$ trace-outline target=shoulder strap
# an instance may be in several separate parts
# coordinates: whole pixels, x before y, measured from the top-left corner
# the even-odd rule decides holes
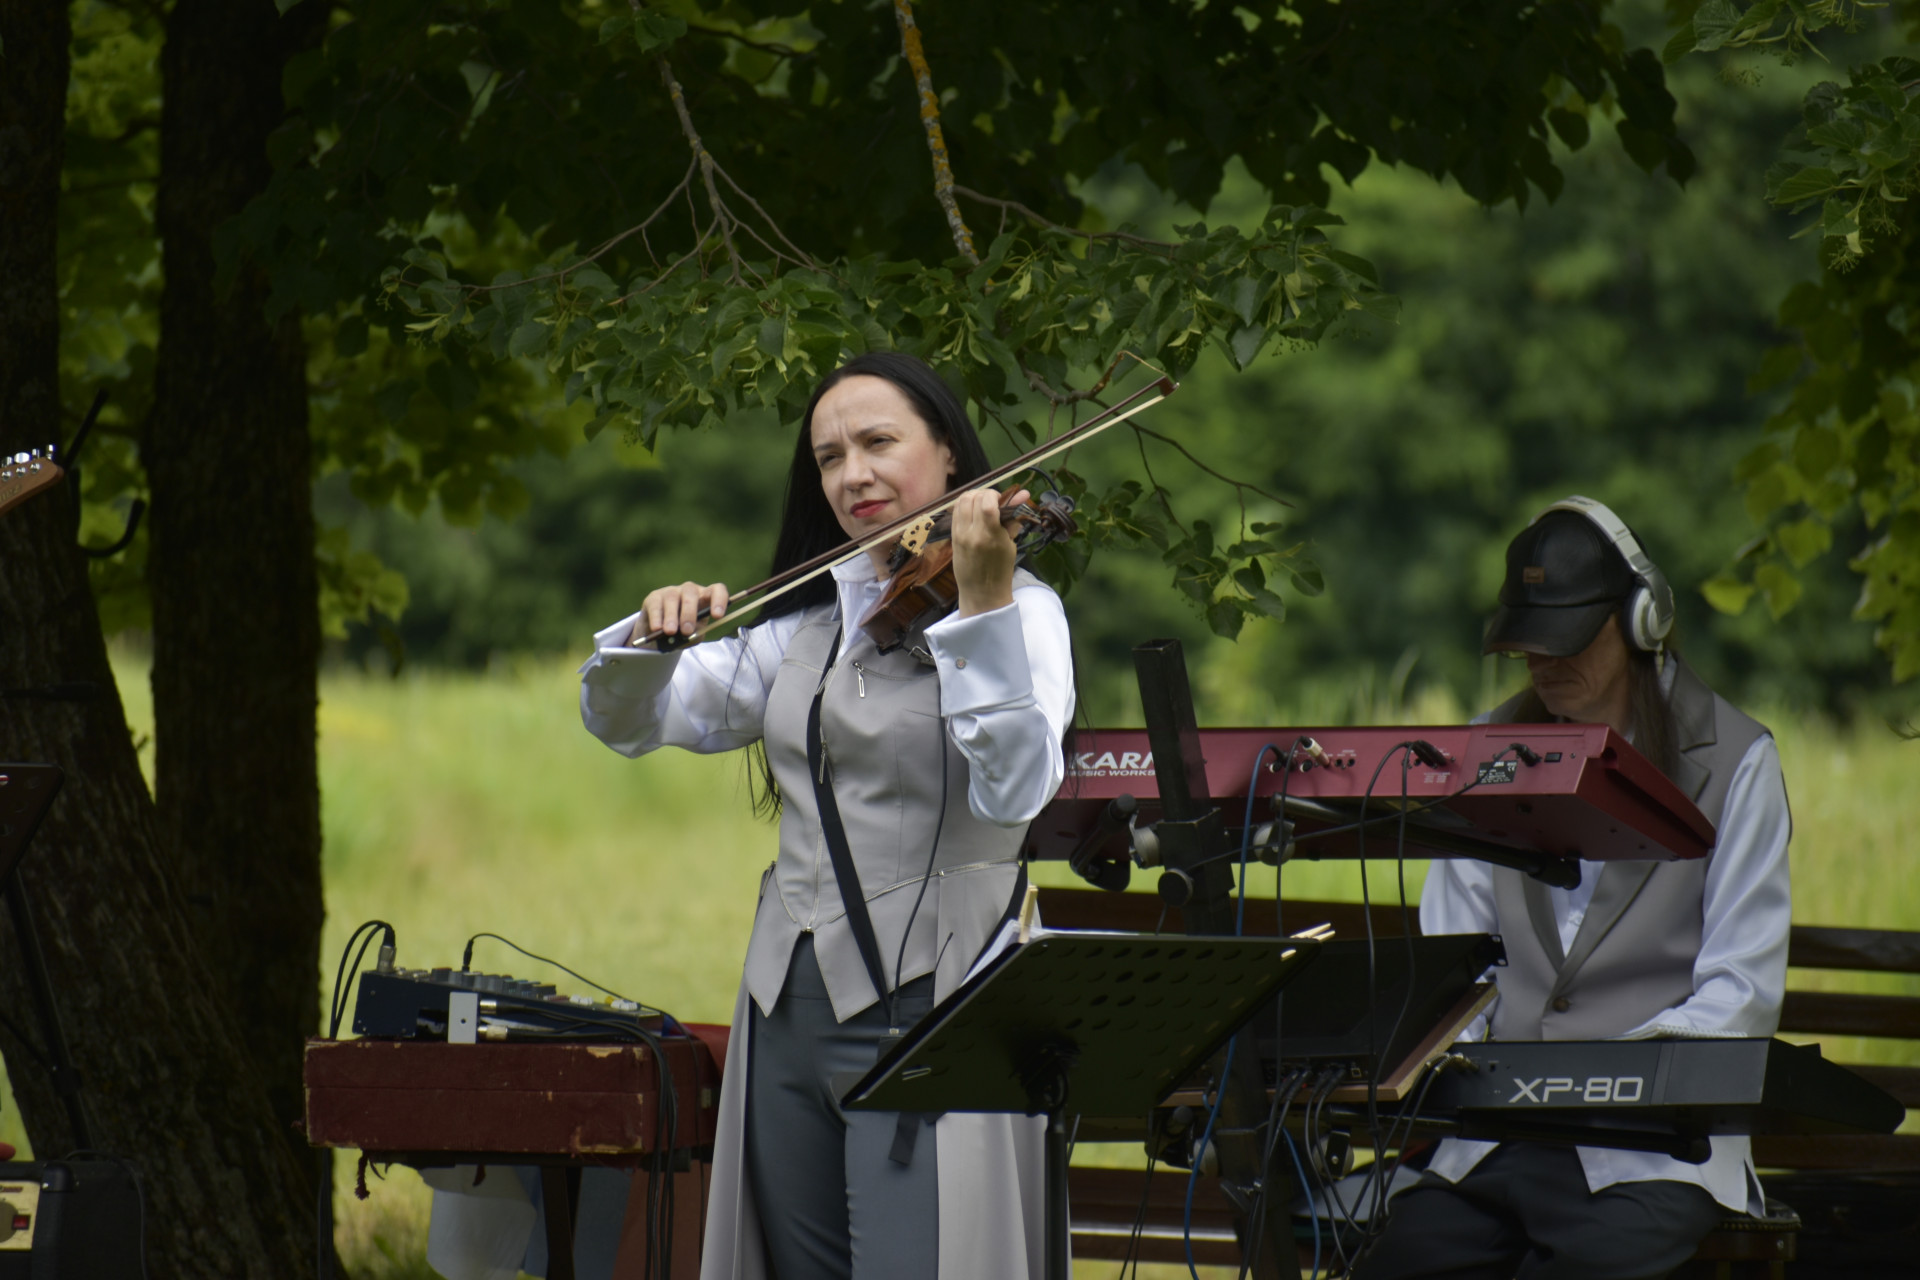
[[[836,800],[822,736],[822,702],[829,674],[836,663],[842,634],[837,631],[809,711],[807,734],[808,759],[823,836],[831,858],[837,886],[854,936],[878,998],[885,1004],[888,990],[878,942]]]

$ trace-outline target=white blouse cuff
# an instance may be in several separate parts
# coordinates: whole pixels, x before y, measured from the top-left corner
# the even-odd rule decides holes
[[[640,615],[636,613],[596,633],[594,637],[595,651],[578,670],[584,682],[604,692],[626,698],[653,699],[670,680],[678,661],[679,653],[636,649],[626,644]]]
[[[952,716],[1033,703],[1033,681],[1018,604],[1010,604],[998,609],[964,618],[956,614],[931,625],[925,633],[939,672],[942,715]]]

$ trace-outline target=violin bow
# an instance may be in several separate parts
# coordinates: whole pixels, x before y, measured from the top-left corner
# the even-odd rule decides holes
[[[1179,386],[1170,376],[1162,375],[1108,409],[969,483],[966,488],[950,491],[940,498],[902,516],[861,539],[853,540],[748,588],[729,600],[725,622],[756,610],[859,555],[896,540],[911,526],[950,510],[969,491],[990,486],[1015,473],[1045,461],[1167,399]],[[660,641],[694,643],[705,638],[706,625],[712,621],[709,606],[702,605],[695,619],[700,624],[693,637],[681,637],[678,632],[650,631],[625,646],[633,648],[660,647]]]

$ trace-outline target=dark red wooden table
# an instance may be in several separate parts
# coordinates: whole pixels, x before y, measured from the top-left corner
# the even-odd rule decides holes
[[[645,1170],[660,1153],[671,1153],[675,1192],[673,1274],[697,1277],[707,1174],[728,1028],[691,1025],[692,1038],[662,1040],[679,1115],[671,1137],[661,1129],[662,1072],[650,1048],[624,1044],[450,1044],[426,1041],[310,1040],[305,1050],[306,1132],[313,1146],[359,1149],[374,1161],[430,1168],[456,1164],[540,1166],[551,1280],[573,1280],[573,1232],[579,1171],[590,1165]],[[647,1248],[644,1205],[649,1180],[636,1174],[615,1268],[616,1280],[640,1276]]]

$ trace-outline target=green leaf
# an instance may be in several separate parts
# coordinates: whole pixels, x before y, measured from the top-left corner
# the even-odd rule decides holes
[[[636,19],[630,14],[612,16],[603,21],[599,29],[597,43],[605,45],[633,27]]]
[[[1259,304],[1261,291],[1258,282],[1251,276],[1240,276],[1234,280],[1215,298],[1241,319],[1243,325],[1252,325]]]
[[[1284,601],[1276,594],[1265,588],[1259,588],[1250,592],[1250,606],[1264,616],[1281,621],[1285,619],[1286,609]]]
[[[1769,348],[1748,380],[1749,393],[1761,393],[1782,385],[1799,374],[1803,366],[1805,354],[1797,344],[1781,344]]]
[[[1755,584],[1763,594],[1771,616],[1777,621],[1793,608],[1802,594],[1803,588],[1797,577],[1785,566],[1776,561],[1769,561],[1760,565],[1755,572]]]
[[[716,378],[726,377],[739,354],[756,344],[758,329],[751,331],[742,330],[714,346],[711,357],[711,367]]]
[[[1865,122],[1853,117],[1843,116],[1807,129],[1807,140],[1815,146],[1829,152],[1846,153],[1853,152],[1867,144],[1871,131]]]
[[[1707,580],[1701,587],[1702,594],[1712,608],[1723,614],[1736,616],[1743,613],[1755,592],[1753,585],[1723,573]]]
[[[1795,205],[1822,197],[1840,188],[1841,179],[1832,169],[1824,167],[1810,167],[1802,169],[1780,182],[1769,194],[1770,201],[1778,206]]]
[[[1256,358],[1266,339],[1266,331],[1263,327],[1249,324],[1236,329],[1228,338],[1228,347],[1237,369],[1244,371]]]
[[[1207,605],[1205,615],[1210,630],[1215,634],[1227,639],[1236,639],[1242,628],[1246,616],[1239,602],[1231,599],[1218,599]]]
[[[1798,498],[1800,487],[1794,474],[1782,465],[1775,465],[1758,474],[1748,485],[1745,502],[1749,516],[1757,524],[1764,524],[1772,514]]]
[[[770,359],[778,360],[782,359],[786,340],[786,321],[779,317],[769,317],[760,324],[757,336],[757,345],[759,350]]]
[[[1677,62],[1687,54],[1695,50],[1698,40],[1693,23],[1689,21],[1678,28],[1663,47],[1661,55],[1662,61],[1669,65]]]
[[[687,25],[683,19],[651,9],[642,12],[633,25],[634,35],[639,48],[644,52],[650,52],[670,44],[686,33]]]
[[[1817,425],[1810,425],[1802,428],[1795,436],[1793,447],[1793,463],[1805,480],[1812,482],[1824,479],[1842,461],[1842,447],[1838,434],[1832,429]]]
[[[1695,41],[1693,48],[1702,52],[1711,52],[1722,47],[1741,25],[1742,12],[1729,0],[1707,0],[1695,11],[1691,26]]]
[[[515,329],[509,341],[507,354],[511,357],[524,357],[544,348],[551,332],[548,326],[534,320],[529,320]]]
[[[1548,120],[1554,131],[1569,149],[1577,150],[1585,146],[1589,139],[1590,129],[1586,115],[1562,108],[1553,108],[1548,113]]]
[[[1779,526],[1774,532],[1782,551],[1795,568],[1801,568],[1829,549],[1832,544],[1832,529],[1826,522],[1811,517]]]

